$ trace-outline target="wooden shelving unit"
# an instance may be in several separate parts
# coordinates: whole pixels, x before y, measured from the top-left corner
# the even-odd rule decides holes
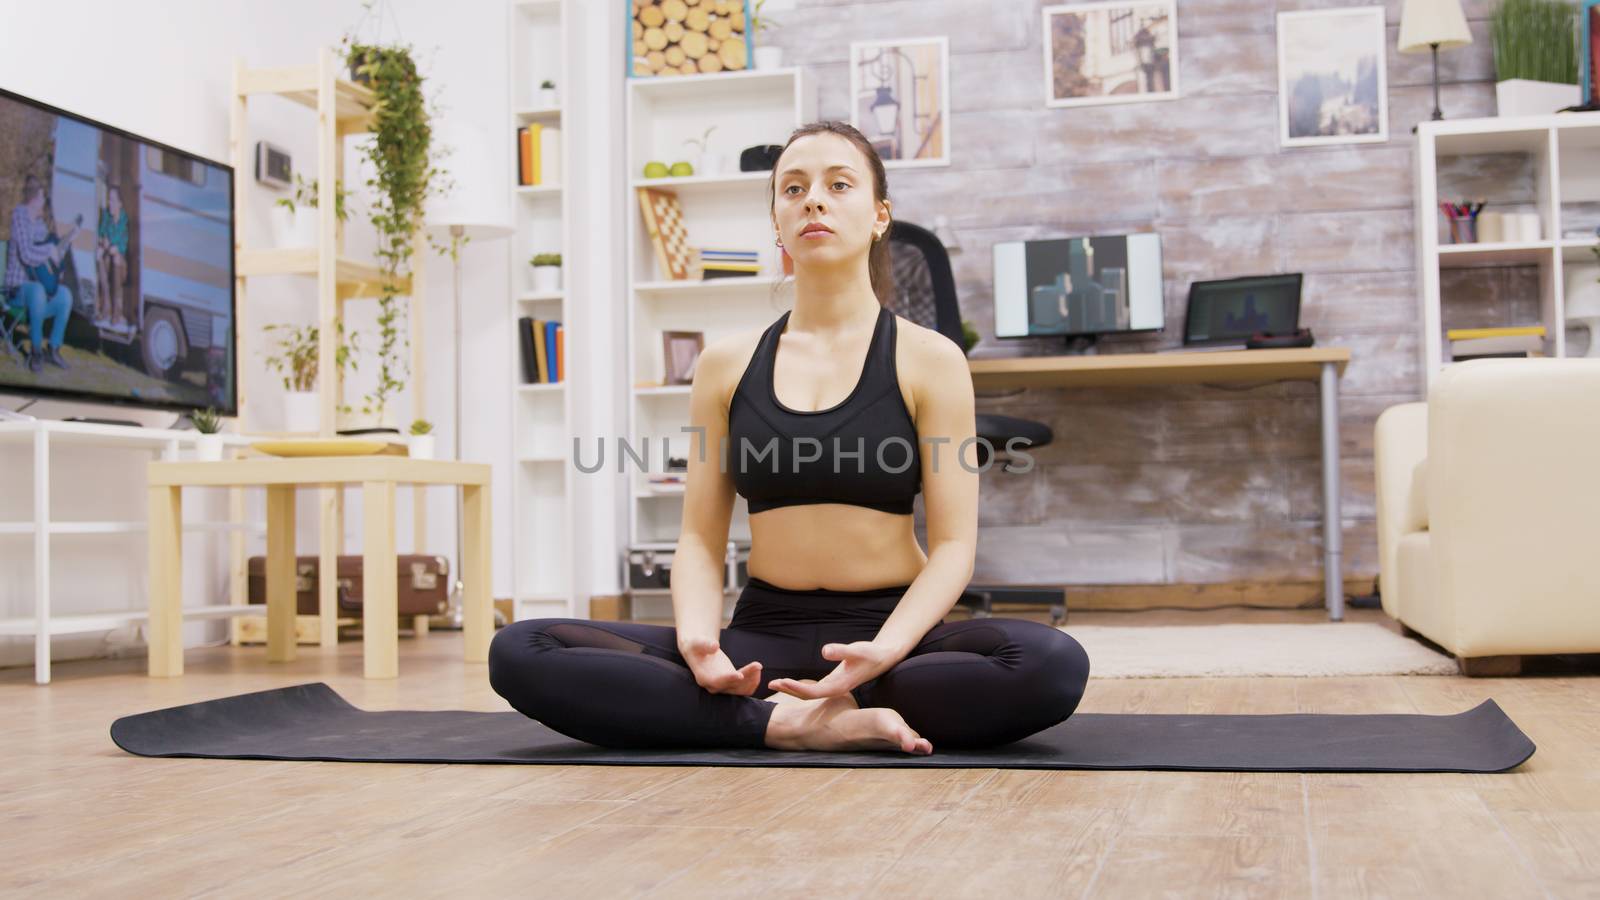
[[[1591,249],[1600,239],[1592,234],[1600,214],[1600,111],[1520,117],[1496,117],[1421,122],[1417,132],[1414,185],[1422,383],[1424,393],[1449,361],[1446,330],[1452,326],[1450,297],[1442,295],[1441,274],[1444,270],[1515,266],[1538,267],[1538,321],[1504,321],[1505,326],[1541,324],[1546,328],[1545,355],[1567,357],[1567,267],[1595,267]],[[1438,203],[1464,196],[1486,197],[1489,209],[1537,212],[1541,234],[1537,240],[1484,243],[1451,243]],[[1495,181],[1492,172],[1518,172],[1520,176]],[[1589,231],[1587,237],[1564,236],[1579,228]],[[1455,273],[1456,284],[1465,273]]]
[[[627,302],[629,442],[641,456],[648,456],[650,472],[628,464],[629,545],[677,542],[683,513],[683,490],[650,486],[647,475],[659,474],[664,440],[672,456],[687,457],[692,436],[679,429],[689,424],[689,385],[664,385],[663,330],[704,331],[706,346],[731,333],[764,327],[776,319],[791,301],[774,293],[782,278],[781,260],[771,235],[766,186],[771,173],[737,171],[739,149],[758,144],[783,144],[794,129],[816,118],[816,86],[803,68],[794,67],[688,76],[628,79],[626,96],[627,171],[620,176],[628,186]],[[639,187],[666,188],[678,194],[692,245],[760,250],[762,273],[751,277],[677,282],[661,272],[636,199]],[[641,175],[648,160],[697,162],[685,140],[701,138],[714,125],[709,144],[724,155],[726,170],[680,177],[645,178]],[[670,616],[670,595],[632,591],[634,616]],[[738,497],[728,537],[736,544],[749,544],[748,506]]]
[[[345,256],[344,224],[337,219],[334,191],[344,176],[344,140],[369,131],[375,95],[370,88],[349,79],[347,69],[333,47],[319,47],[314,63],[297,67],[248,68],[240,58],[234,63],[229,153],[235,172],[234,221],[245,222],[250,204],[254,144],[248,133],[249,100],[256,95],[277,95],[316,112],[315,176],[318,184],[318,241],[313,247],[246,247],[236,228],[235,247],[236,276],[235,355],[238,360],[249,359],[257,326],[249,300],[249,281],[258,277],[307,276],[315,278],[318,301],[320,422],[317,436],[334,436],[343,384],[336,361],[337,339],[347,300],[378,297],[383,279],[376,263]],[[320,491],[319,642],[328,646],[337,642],[337,557],[343,550],[344,489],[326,487]],[[425,417],[423,390],[414,387],[425,383],[420,286],[425,283],[426,242],[420,232],[414,238],[410,275],[398,283],[409,307],[411,418]],[[243,604],[247,591],[243,533],[235,530],[231,549],[230,584],[234,604]],[[426,523],[420,484],[414,488],[414,546],[425,545]],[[252,392],[244,378],[238,379],[238,420],[244,422]],[[239,522],[244,516],[242,490],[234,487],[230,491],[230,518]]]
[[[580,609],[574,587],[574,523],[571,445],[573,432],[570,382],[525,383],[518,321],[525,316],[563,323],[569,355],[566,378],[573,376],[570,289],[576,249],[571,239],[570,209],[563,183],[575,163],[570,152],[572,124],[567,117],[575,67],[566,50],[576,45],[566,0],[512,0],[508,6],[508,108],[504,141],[513,149],[506,178],[513,212],[507,327],[511,348],[511,421],[512,459],[511,496],[513,611],[516,619],[545,616],[571,617]],[[559,181],[534,185],[519,185],[516,146],[517,129],[532,123],[561,130]],[[533,289],[529,259],[538,252],[560,251],[565,256],[562,290],[544,293]],[[534,87],[546,78],[555,81],[558,101],[554,106],[540,104]]]

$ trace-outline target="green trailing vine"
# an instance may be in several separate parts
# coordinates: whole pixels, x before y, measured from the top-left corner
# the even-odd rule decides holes
[[[383,415],[391,397],[404,387],[409,371],[400,305],[396,302],[402,278],[410,274],[413,242],[420,229],[426,200],[449,189],[446,173],[438,164],[432,136],[432,110],[423,89],[424,79],[418,72],[409,44],[362,44],[347,35],[343,42],[345,59],[357,76],[366,76],[376,97],[370,124],[371,139],[361,145],[360,152],[372,165],[374,175],[365,184],[374,192],[370,215],[377,234],[377,257],[381,273],[378,303],[377,385],[363,399],[363,412]]]

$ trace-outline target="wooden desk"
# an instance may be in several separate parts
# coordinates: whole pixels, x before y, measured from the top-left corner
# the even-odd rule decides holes
[[[269,662],[287,662],[295,659],[295,490],[299,487],[361,485],[363,489],[363,657],[365,678],[392,678],[398,675],[398,574],[395,544],[395,489],[397,484],[459,485],[463,493],[463,556],[461,567],[466,662],[486,663],[492,630],[490,547],[490,468],[488,464],[389,456],[255,458],[207,462],[154,462],[148,463],[150,583],[149,675],[174,676],[183,674],[181,536],[181,488],[188,486],[265,486],[267,491],[267,533],[266,578]]]
[[[975,389],[1026,387],[1061,388],[1190,383],[1227,383],[1288,380],[1316,381],[1320,384],[1324,520],[1324,590],[1330,620],[1343,620],[1344,600],[1341,574],[1342,530],[1340,507],[1338,417],[1338,379],[1351,358],[1348,348],[1312,348],[1031,357],[1016,357],[968,360]]]

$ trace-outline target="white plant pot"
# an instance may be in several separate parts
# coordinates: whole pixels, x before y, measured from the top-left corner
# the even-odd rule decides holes
[[[317,391],[287,391],[284,396],[284,430],[293,433],[307,433],[320,431],[320,399]]]
[[[414,434],[409,436],[409,456],[418,459],[435,459],[435,434],[429,433],[418,435]]]
[[[382,416],[376,412],[364,412],[360,410],[352,410],[338,415],[337,430],[370,429],[384,427],[386,416]]]
[[[316,244],[317,228],[317,213],[316,208],[298,204],[293,212],[278,204],[273,204],[270,208],[269,218],[275,247],[283,248],[309,247]]]
[[[713,176],[723,172],[726,154],[719,151],[706,151],[701,154],[695,172],[700,175]]]
[[[537,88],[537,105],[541,108],[553,108],[559,105],[558,93],[556,88]]]
[[[782,47],[776,46],[757,46],[754,51],[754,67],[758,70],[766,70],[780,68],[782,64]]]
[[[561,290],[561,284],[562,266],[533,266],[533,284],[535,292],[556,292]]]
[[[1579,85],[1575,84],[1565,84],[1523,79],[1510,79],[1496,82],[1497,115],[1503,117],[1551,114],[1565,107],[1576,105],[1581,102]]]
[[[200,461],[218,461],[222,460],[223,443],[221,434],[199,434],[196,439],[196,458]]]

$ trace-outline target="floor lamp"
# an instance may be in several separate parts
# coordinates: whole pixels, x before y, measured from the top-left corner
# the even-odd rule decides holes
[[[474,241],[497,240],[511,234],[513,230],[510,226],[494,221],[463,217],[448,217],[427,222],[427,229],[452,248],[454,386],[453,391],[453,457],[460,460],[462,447],[461,413],[462,357],[462,271],[460,252],[464,245]],[[462,556],[462,500],[460,491],[452,491],[456,510],[455,523],[456,572],[451,584],[445,628],[462,628],[462,582],[459,569]]]
[[[513,232],[506,206],[506,185],[484,175],[507,169],[494,156],[485,131],[462,122],[446,122],[440,137],[448,152],[454,183],[449,192],[428,205],[426,222],[427,233],[450,248],[450,273],[454,322],[454,425],[454,456],[461,459],[461,252],[481,240],[499,240]],[[445,613],[445,628],[461,628],[461,493],[452,493],[456,502],[456,575],[450,583],[450,606]]]

